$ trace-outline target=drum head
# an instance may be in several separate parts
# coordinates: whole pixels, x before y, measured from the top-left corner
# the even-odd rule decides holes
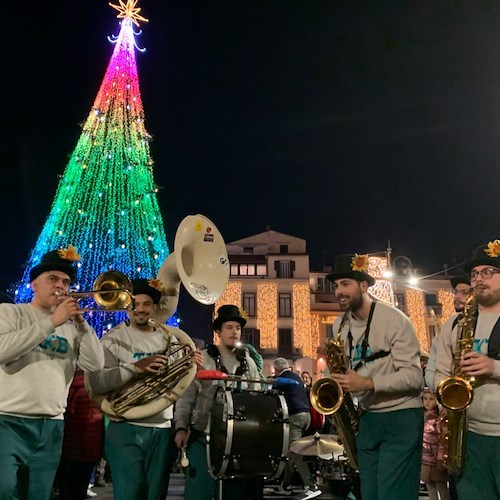
[[[213,476],[218,478],[259,476],[267,478],[278,476],[283,469],[288,446],[288,411],[283,396],[274,392],[228,391],[222,388],[216,391],[209,422],[209,433],[207,445],[207,457],[210,470]]]

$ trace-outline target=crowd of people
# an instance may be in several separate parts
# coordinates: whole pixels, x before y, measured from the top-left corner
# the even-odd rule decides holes
[[[196,369],[223,375],[192,379],[173,404],[167,404],[150,415],[125,418],[118,414],[103,416],[93,396],[108,393],[148,374],[158,374],[178,358],[168,348],[176,340],[175,329],[159,329],[150,320],[155,318],[165,287],[157,280],[133,279],[134,308],[127,311],[128,319],[108,332],[101,340],[85,319],[75,297],[67,293],[77,274],[78,255],[72,246],[46,253],[30,272],[33,302],[19,305],[4,297],[0,309],[0,499],[49,499],[57,484],[58,499],[86,499],[92,475],[105,456],[111,471],[115,499],[166,499],[171,469],[182,453],[186,500],[260,500],[266,494],[288,495],[307,500],[322,495],[320,457],[309,458],[291,450],[297,441],[337,432],[335,420],[311,405],[312,376],[307,372],[295,373],[287,358],[274,358],[274,384],[262,376],[263,357],[251,346],[240,343],[246,319],[236,304],[220,306],[212,323],[215,342],[190,354]],[[422,372],[420,347],[413,325],[403,312],[369,294],[375,280],[368,272],[368,256],[352,254],[338,256],[330,275],[342,313],[333,324],[332,333],[342,347],[347,369],[339,370],[329,362],[330,376],[345,393],[351,393],[356,404],[355,445],[357,467],[349,469],[340,486],[331,480],[331,498],[366,500],[417,499],[424,484],[430,500],[500,499],[500,241],[496,240],[478,249],[474,257],[463,264],[464,275],[450,279],[456,314],[445,322],[432,344],[427,366]],[[272,392],[285,401],[273,418],[286,432],[285,453],[272,459],[283,466],[278,485],[264,492],[264,475],[230,474],[215,478],[206,440],[221,438],[207,435],[213,408],[225,391]],[[443,384],[456,379],[471,391],[471,400],[465,409],[457,409],[443,401]],[[453,441],[453,453],[463,455],[459,470],[451,469],[450,443],[463,431],[464,444]],[[229,400],[223,400],[224,418],[245,420],[245,407],[228,410]],[[247,446],[260,446],[258,434]],[[231,466],[238,471],[238,457],[233,457]]]

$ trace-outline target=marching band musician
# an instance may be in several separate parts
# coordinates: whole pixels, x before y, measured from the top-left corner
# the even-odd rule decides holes
[[[53,250],[43,255],[39,263],[30,270],[31,287],[34,293],[31,303],[23,304],[0,304],[0,499],[24,498],[36,500],[49,498],[61,454],[64,425],[63,415],[66,407],[68,392],[77,364],[84,370],[100,370],[104,363],[104,353],[95,332],[85,320],[75,298],[66,295],[77,274],[75,263],[81,259],[72,245],[65,249]]]
[[[289,445],[300,439],[308,428],[311,422],[310,403],[307,390],[303,384],[300,376],[292,371],[286,359],[282,357],[277,357],[273,363],[276,377],[294,380],[299,384],[290,384],[279,386],[287,403],[289,415]],[[311,499],[321,495],[322,492],[312,479],[308,464],[304,460],[302,456],[296,453],[289,451],[282,483],[277,492],[278,494],[291,495],[293,490],[291,486],[294,468],[294,464],[304,485],[304,493],[301,497],[301,500]]]
[[[172,424],[173,413],[172,405],[154,415],[136,420],[122,420],[111,417],[105,436],[105,447],[113,478],[113,487],[115,498],[135,500],[163,500],[167,494],[170,472],[175,455]],[[145,373],[158,373],[169,361],[168,357],[162,353],[166,351],[168,339],[162,331],[150,325],[149,320],[155,316],[162,294],[162,284],[157,280],[135,279],[132,283],[134,298],[134,310],[127,312],[129,320],[118,325],[107,333],[102,339],[105,356],[105,368],[89,375],[90,387],[93,393],[100,394],[119,389],[128,382]]]
[[[464,354],[460,366],[466,376],[478,378],[478,382],[474,389],[474,397],[467,410],[469,426],[467,437],[467,452],[464,468],[460,477],[455,478],[459,499],[474,499],[491,500],[500,498],[500,240],[496,240],[479,248],[474,258],[464,264],[463,268],[470,278],[470,284],[473,289],[478,308],[472,351]],[[440,381],[451,376],[458,327],[456,322],[452,328],[443,329],[438,347],[436,362],[436,388]]]
[[[463,275],[451,277],[450,282],[452,289],[454,307],[457,314],[448,319],[442,327],[442,331],[449,329],[453,330],[455,326],[461,317],[464,310],[466,300],[470,293],[470,282],[469,278]],[[433,391],[435,390],[434,380],[436,369],[436,357],[438,345],[441,337],[437,334],[432,341],[429,359],[425,371],[425,385]],[[448,334],[446,339],[451,340]]]
[[[196,378],[176,403],[174,415],[176,432],[175,443],[180,448],[185,448],[189,462],[185,476],[185,500],[211,500],[215,492],[216,481],[208,472],[205,431],[209,420],[214,396],[218,383],[210,380],[201,381]],[[238,348],[242,328],[247,322],[236,305],[223,305],[218,310],[212,326],[219,339],[218,346],[210,345],[202,351],[203,361],[203,369],[220,371],[252,380],[260,379],[257,366],[247,349]],[[232,498],[240,500],[247,498],[258,499],[260,493],[251,491],[251,482],[244,485],[242,481],[224,481],[223,498]],[[259,384],[251,384],[251,389],[259,389]],[[248,388],[246,382],[241,382],[242,388]]]
[[[359,420],[359,430],[356,441],[362,496],[363,500],[394,500],[418,498],[422,446],[423,416],[421,393],[423,379],[420,364],[420,348],[413,326],[405,314],[385,302],[373,300],[367,290],[376,282],[368,273],[368,255],[347,254],[336,257],[335,271],[327,276],[334,284],[336,296],[344,313],[333,325],[334,338],[340,333],[351,368],[344,374],[331,374],[344,390],[355,393],[362,413]]]

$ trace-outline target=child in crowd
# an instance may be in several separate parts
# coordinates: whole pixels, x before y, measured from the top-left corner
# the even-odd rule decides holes
[[[446,450],[444,443],[443,436],[444,429],[435,395],[429,388],[425,388],[423,394],[423,403],[425,412],[424,417],[424,424],[421,475],[421,479],[426,485],[428,492],[429,500],[449,500],[450,496],[447,483],[448,479],[448,473],[443,462],[444,457]]]

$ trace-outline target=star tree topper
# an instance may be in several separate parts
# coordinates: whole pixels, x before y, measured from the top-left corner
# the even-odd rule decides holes
[[[126,4],[122,0],[118,0],[120,5],[116,5],[111,3],[108,4],[113,8],[116,9],[119,13],[117,17],[119,18],[129,18],[139,27],[139,21],[148,22],[150,21],[139,14],[142,8],[136,7],[138,0],[127,0]]]

